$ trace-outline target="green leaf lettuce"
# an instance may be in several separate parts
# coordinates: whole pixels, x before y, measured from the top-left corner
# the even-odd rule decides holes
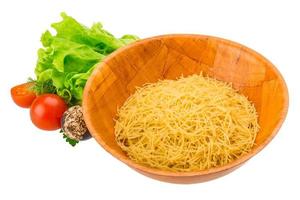
[[[37,78],[36,82],[40,84],[37,85],[43,85],[42,83],[47,82],[47,85],[52,84],[56,89],[55,93],[62,97],[70,104],[80,104],[82,100],[82,93],[87,80],[96,65],[109,54],[117,49],[137,40],[138,38],[133,35],[125,35],[119,39],[115,37],[104,29],[100,23],[96,23],[90,28],[87,27],[79,23],[74,19],[64,13],[61,14],[63,20],[60,22],[52,24],[52,26],[56,31],[56,35],[52,35],[48,30],[42,35],[41,40],[43,47],[38,50],[38,59],[35,71]],[[43,91],[41,88],[37,91]]]

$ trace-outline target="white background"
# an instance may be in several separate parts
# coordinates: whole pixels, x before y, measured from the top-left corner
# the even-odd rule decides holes
[[[72,199],[160,199],[275,199],[300,199],[299,187],[300,173],[300,141],[299,124],[300,80],[299,76],[300,38],[300,7],[296,1],[264,1],[260,0],[242,1],[191,1],[187,0],[177,1],[124,1],[103,0],[93,1],[61,0],[57,1],[3,0],[0,4],[0,104],[0,200],[19,199]],[[74,148],[65,143],[58,132],[45,132],[37,129],[30,122],[29,111],[15,106],[10,97],[9,90],[12,86],[26,81],[28,76],[32,76],[37,57],[36,53],[40,45],[39,39],[42,32],[49,28],[51,23],[60,20],[59,13],[65,11],[84,24],[90,25],[94,22],[101,21],[106,29],[118,36],[127,33],[133,33],[143,38],[154,35],[170,33],[196,33],[213,35],[233,40],[255,49],[274,63],[282,73],[288,85],[290,97],[289,113],[286,120],[275,139],[260,153],[239,169],[224,177],[205,183],[189,185],[178,185],[160,182],[140,175],[115,159],[101,148],[93,139],[81,143]]]

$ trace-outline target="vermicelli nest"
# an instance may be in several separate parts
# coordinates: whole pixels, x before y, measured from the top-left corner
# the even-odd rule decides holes
[[[147,84],[142,87],[137,89],[133,95],[129,97],[122,107],[118,110],[115,127],[116,140],[118,144],[127,154],[132,160],[143,165],[170,171],[197,171],[222,166],[249,152],[253,146],[259,127],[257,120],[257,114],[254,105],[245,97],[232,88],[231,85],[211,78],[200,75],[193,75],[188,77],[175,80],[163,80],[156,83]]]

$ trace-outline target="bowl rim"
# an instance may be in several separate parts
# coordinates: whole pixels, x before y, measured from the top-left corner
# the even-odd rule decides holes
[[[286,83],[282,75],[272,62],[256,51],[242,44],[226,39],[214,36],[198,34],[166,34],[164,35],[154,36],[139,40],[133,43],[119,49],[115,51],[109,55],[102,61],[98,64],[92,73],[88,80],[84,89],[82,107],[83,105],[83,113],[85,121],[90,132],[97,142],[99,144],[109,153],[116,158],[130,167],[141,171],[155,175],[161,176],[178,177],[187,177],[207,175],[217,173],[231,169],[236,168],[254,156],[267,146],[270,142],[277,134],[283,123],[288,113],[289,101],[288,88]],[[283,97],[284,101],[283,104],[283,108],[280,114],[280,119],[273,130],[269,137],[262,143],[258,146],[254,147],[250,152],[223,166],[197,171],[184,172],[172,171],[163,170],[150,167],[137,163],[131,160],[128,156],[119,154],[102,140],[95,132],[96,132],[93,127],[90,123],[90,118],[85,108],[86,106],[86,101],[83,99],[86,99],[88,95],[88,88],[90,88],[93,80],[96,75],[100,71],[102,66],[115,56],[120,53],[143,43],[146,43],[152,40],[157,40],[165,38],[171,38],[173,37],[188,37],[209,38],[214,39],[220,42],[236,47],[240,47],[263,60],[270,66],[272,71],[273,71],[283,87]]]

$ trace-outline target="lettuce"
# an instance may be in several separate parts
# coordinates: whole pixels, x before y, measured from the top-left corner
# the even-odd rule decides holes
[[[38,59],[35,70],[37,85],[41,86],[45,85],[50,88],[55,88],[55,93],[65,99],[68,103],[72,105],[81,103],[83,90],[87,80],[95,67],[96,64],[100,62],[109,54],[117,49],[135,41],[139,38],[133,35],[125,35],[119,39],[115,37],[110,33],[104,29],[100,23],[96,23],[90,28],[87,27],[79,23],[74,19],[63,12],[61,15],[63,19],[61,22],[53,23],[52,26],[56,31],[56,35],[53,35],[48,31],[42,34],[41,40],[43,47],[38,50]],[[36,91],[47,91],[40,88]]]

